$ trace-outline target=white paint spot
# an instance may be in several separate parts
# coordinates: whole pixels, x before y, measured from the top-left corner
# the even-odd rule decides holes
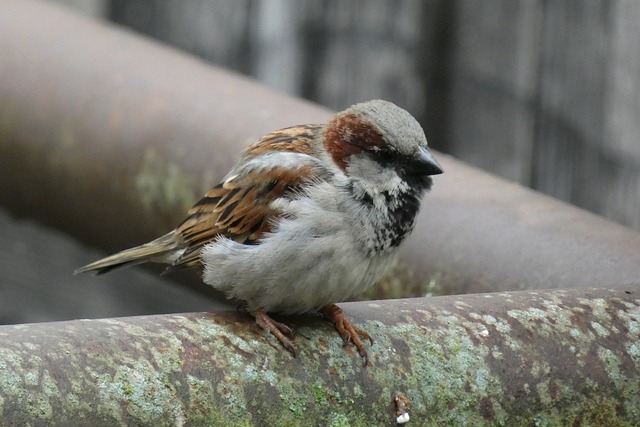
[[[396,423],[399,424],[403,424],[407,423],[410,419],[410,418],[409,414],[405,412],[406,413],[404,413],[396,418]]]

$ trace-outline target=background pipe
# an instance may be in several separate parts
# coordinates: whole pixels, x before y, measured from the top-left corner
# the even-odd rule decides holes
[[[0,202],[16,215],[32,217],[110,251],[141,243],[174,227],[202,193],[226,173],[242,147],[264,133],[290,124],[325,121],[331,111],[272,91],[238,75],[232,74],[113,26],[79,17],[58,7],[29,0],[5,0],[0,21]],[[619,286],[636,282],[640,275],[640,235],[626,228],[469,167],[441,154],[445,174],[436,178],[433,192],[425,198],[417,229],[403,251],[398,269],[382,287],[400,283],[407,294],[442,293],[552,287]]]
[[[612,290],[555,290],[349,303],[342,305],[354,322],[372,335],[375,341],[369,350],[370,364],[367,368],[352,347],[343,350],[341,339],[326,321],[311,315],[286,319],[296,330],[300,355],[295,359],[259,328],[249,316],[238,312],[183,314],[9,326],[0,326],[0,417],[5,425],[298,425],[395,425],[395,393],[401,393],[409,399],[410,425],[511,425],[636,425],[640,415],[640,294],[637,287]]]

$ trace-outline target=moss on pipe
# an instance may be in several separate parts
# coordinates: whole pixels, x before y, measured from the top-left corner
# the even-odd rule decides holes
[[[318,316],[310,315],[285,319],[296,328],[301,355],[294,359],[256,326],[249,316],[237,312],[209,314],[199,313],[66,322],[0,327],[0,415],[5,422],[18,424],[203,425],[393,425],[395,418],[394,396],[401,391],[410,401],[411,425],[634,425],[640,414],[640,290],[632,287],[625,290],[551,291],[523,292],[351,303],[343,305],[354,321],[376,338],[370,352],[370,366],[365,368],[352,348],[343,349],[341,341],[330,325]]]

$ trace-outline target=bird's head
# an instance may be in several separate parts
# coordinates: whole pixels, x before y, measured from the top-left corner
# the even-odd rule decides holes
[[[329,120],[324,129],[324,145],[334,163],[351,179],[355,182],[371,197],[381,193],[396,194],[410,191],[420,193],[431,186],[431,175],[440,174],[444,171],[429,151],[424,131],[412,115],[394,104],[383,100],[374,100],[350,106],[347,110],[338,113]]]

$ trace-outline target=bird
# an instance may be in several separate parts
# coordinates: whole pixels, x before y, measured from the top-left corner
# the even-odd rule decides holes
[[[355,104],[329,118],[326,123],[291,126],[266,134],[244,150],[240,159],[220,183],[206,193],[187,213],[186,217],[175,229],[152,241],[120,252],[77,269],[74,274],[91,271],[105,273],[115,268],[149,262],[168,264],[167,272],[184,266],[200,269],[203,282],[241,302],[260,327],[274,336],[295,358],[299,353],[292,329],[271,317],[269,313],[298,314],[313,311],[321,313],[332,323],[346,345],[353,344],[366,365],[369,357],[362,339],[374,342],[369,334],[352,324],[337,303],[357,296],[380,280],[394,262],[400,245],[413,230],[423,194],[432,188],[432,176],[443,173],[443,169],[430,152],[425,134],[420,124],[409,112],[390,102],[378,99]]]

